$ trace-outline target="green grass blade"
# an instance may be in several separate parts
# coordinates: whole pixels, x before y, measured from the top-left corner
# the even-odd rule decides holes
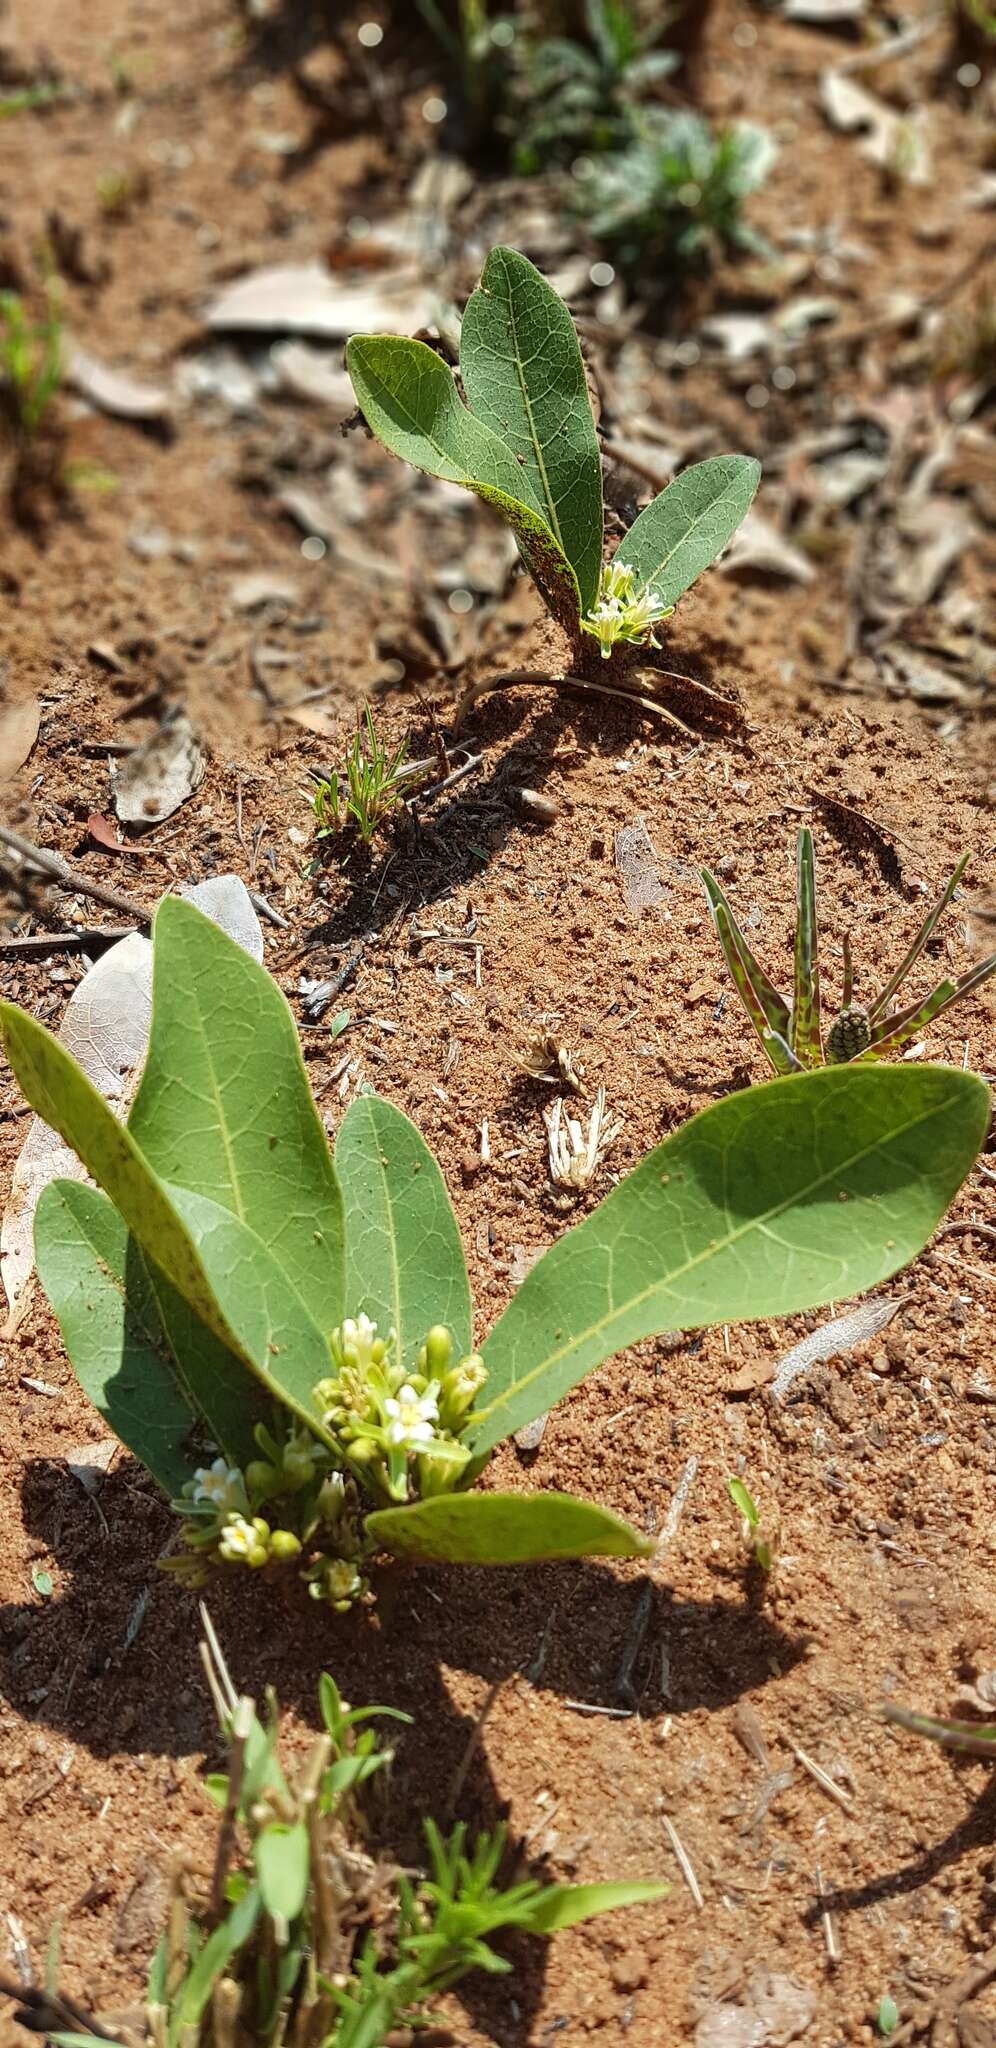
[[[966,852],[960,859],[944,890],[924,920],[901,963],[880,993],[869,1006],[868,1016],[874,1020],[884,1011],[931,937],[942,914],[951,900],[971,856]]]
[[[462,324],[460,348],[461,373],[470,409],[511,452],[549,526],[575,571],[583,611],[588,612],[597,598],[601,566],[603,521],[601,459],[579,342],[568,308],[529,260],[514,250],[498,247],[489,254],[478,286],[467,304]]]
[[[794,955],[794,990],[792,1014],[792,1048],[802,1067],[815,1067],[823,1063],[820,1015],[821,1006],[814,850],[811,830],[804,828],[799,831],[797,842],[797,916]]]
[[[876,1709],[877,1717],[918,1736],[964,1753],[996,1760],[996,1724],[950,1720],[939,1720],[901,1707],[890,1702],[882,1702]]]
[[[723,890],[709,870],[702,870],[702,880],[727,965],[751,1024],[775,1072],[780,1075],[792,1071],[790,1010],[752,952],[738,924]]]

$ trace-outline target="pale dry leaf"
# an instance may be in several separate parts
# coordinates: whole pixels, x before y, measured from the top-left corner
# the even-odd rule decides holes
[[[923,186],[930,183],[931,174],[923,108],[908,116],[900,115],[857,83],[841,68],[828,68],[821,76],[820,92],[823,109],[832,125],[843,132],[861,134],[860,153],[880,168],[912,185]]]
[[[718,566],[722,573],[735,574],[756,572],[806,584],[814,579],[815,572],[813,564],[802,552],[783,537],[772,522],[751,511],[746,517],[725,552]]]
[[[102,363],[74,344],[67,351],[64,369],[65,381],[99,411],[120,419],[138,422],[153,422],[168,419],[172,409],[171,395],[165,388],[142,382],[130,374]]]
[[[227,284],[206,309],[206,325],[213,331],[271,332],[342,340],[354,333],[410,334],[431,321],[433,297],[413,270],[398,270],[358,285],[345,285],[319,262],[264,267]]]
[[[148,825],[165,821],[195,792],[203,777],[205,764],[201,744],[188,717],[182,712],[168,715],[157,732],[122,760],[113,779],[113,799],[117,815],[123,822]]]
[[[302,340],[286,340],[273,344],[270,350],[270,360],[278,372],[281,389],[294,399],[322,406],[329,424],[336,424],[356,412],[356,399],[349,376],[342,366],[341,353],[321,350]]]
[[[624,897],[627,908],[639,914],[656,907],[666,900],[667,892],[661,881],[657,855],[651,840],[645,817],[640,813],[629,823],[616,830],[614,855],[616,868],[622,879]]]
[[[0,783],[7,781],[17,773],[29,757],[37,739],[40,721],[40,709],[37,699],[27,699],[19,703],[0,707]]]
[[[869,1300],[812,1331],[778,1361],[771,1390],[773,1398],[781,1402],[799,1377],[817,1364],[848,1353],[878,1334],[891,1323],[906,1297],[887,1300]]]

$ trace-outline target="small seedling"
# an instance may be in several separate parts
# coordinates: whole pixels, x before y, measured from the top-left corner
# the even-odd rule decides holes
[[[5,389],[21,435],[30,437],[38,433],[62,376],[62,322],[54,299],[50,297],[45,317],[36,322],[31,319],[18,293],[0,291],[0,383]]]
[[[618,1908],[657,1901],[670,1891],[667,1882],[545,1883],[509,1869],[511,1845],[502,1826],[470,1839],[462,1821],[444,1835],[432,1818],[425,1818],[426,1868],[412,1872],[368,1848],[365,1788],[389,1771],[394,1757],[368,1724],[380,1718],[409,1724],[411,1716],[386,1707],[349,1708],[327,1672],[318,1685],[323,1730],[295,1771],[281,1756],[279,1714],[272,1696],[264,1719],[249,1696],[238,1697],[207,1615],[202,1655],[227,1753],[227,1769],[208,1778],[205,1791],[219,1815],[210,1884],[175,1861],[165,1927],[150,1967],[141,2039],[160,2048],[248,2048],[248,2043],[291,2048],[377,2048],[425,2025],[434,2001],[472,1972],[507,1973],[511,1967],[491,1943],[508,1928],[543,1937]],[[52,2027],[62,2008],[71,2024],[85,2017],[80,2008],[49,1994],[46,2035],[59,2048],[94,2048],[94,2035]],[[39,2003],[14,2015],[38,2028]],[[135,2033],[99,2034],[139,2048]]]
[[[643,97],[674,70],[680,61],[675,51],[659,47],[674,18],[667,9],[652,28],[644,29],[628,0],[587,0],[584,9],[585,41],[566,36],[520,37],[508,89],[504,124],[513,140],[513,166],[522,176],[546,170],[552,165],[622,148],[631,138]]]
[[[956,980],[946,976],[930,994],[897,1011],[892,1001],[929,941],[967,866],[968,854],[963,855],[941,895],[924,920],[898,968],[867,1007],[853,1001],[853,972],[849,942],[845,938],[842,1006],[823,1041],[813,834],[805,827],[798,833],[796,867],[797,913],[794,947],[794,986],[791,1000],[780,995],[752,952],[718,881],[705,869],[702,878],[726,962],[748,1018],[776,1074],[823,1066],[875,1061],[905,1045],[950,1006],[983,985],[996,971],[996,952]]]
[[[996,1761],[996,1724],[981,1721],[941,1720],[907,1709],[888,1701],[882,1701],[876,1710],[878,1718],[920,1737],[956,1751]]]
[[[471,144],[489,138],[505,101],[515,44],[522,25],[509,14],[491,15],[490,0],[458,0],[453,21],[448,18],[444,0],[414,0],[417,11],[438,42],[452,71],[453,81],[463,103]]]
[[[727,1482],[728,1494],[741,1519],[741,1531],[744,1544],[751,1562],[767,1577],[773,1572],[778,1548],[778,1534],[763,1523],[760,1509],[743,1480],[730,1477]]]
[[[460,483],[496,508],[514,531],[520,553],[549,611],[571,636],[573,666],[617,679],[660,647],[654,629],[670,618],[680,597],[721,552],[751,505],[760,475],[758,462],[739,454],[711,458],[687,469],[640,513],[607,564],[603,564],[603,500],[600,450],[580,347],[568,309],[533,265],[514,250],[493,250],[462,319],[459,386],[450,367],[425,342],[391,336],[353,337],[346,349],[347,365],[363,417],[386,449],[432,475]]]
[[[743,203],[765,180],[774,154],[767,131],[747,124],[715,132],[703,118],[692,111],[650,107],[635,120],[633,137],[626,147],[604,158],[593,157],[571,183],[570,208],[623,274],[643,287],[662,269],[670,280],[678,270],[713,260],[732,250],[759,252],[765,246],[743,218]]]
[[[0,1039],[30,1104],[76,1153],[98,1186],[56,1180],[42,1192],[34,1219],[37,1267],[80,1383],[111,1429],[145,1465],[181,1514],[184,1549],[167,1567],[197,1586],[211,1574],[291,1568],[316,1599],[339,1611],[364,1598],[379,1555],[485,1565],[597,1555],[646,1557],[654,1540],[599,1506],[558,1493],[468,1491],[502,1441],[546,1411],[616,1351],[660,1332],[798,1312],[875,1287],[919,1252],[973,1163],[988,1123],[989,1090],[972,1075],[945,1067],[839,1070],[781,1080],[722,1099],[671,1135],[539,1258],[478,1350],[461,1237],[438,1168],[414,1125],[388,1102],[363,1094],[344,1113],[332,1155],[309,1089],[293,1014],[267,972],[187,902],[166,897],[154,917],[152,1030],[145,1069],[125,1126],[46,1028],[10,1004],[0,1004]]]
[[[404,790],[412,788],[413,778],[404,772],[408,745],[404,739],[392,752],[376,732],[370,708],[366,705],[341,774],[335,770],[328,778],[320,778],[311,799],[320,839],[331,836],[350,826],[366,846],[379,826],[403,798]]]

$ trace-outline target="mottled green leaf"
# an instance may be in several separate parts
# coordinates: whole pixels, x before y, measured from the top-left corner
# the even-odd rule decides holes
[[[577,578],[534,493],[527,474],[496,434],[461,403],[451,370],[427,344],[390,336],[353,337],[346,349],[347,366],[361,411],[372,431],[389,451],[432,475],[460,484],[496,507],[514,531],[528,566],[554,614],[566,622],[577,621],[581,609]]]
[[[703,869],[702,880],[726,962],[747,1016],[775,1072],[783,1075],[794,1070],[794,1056],[790,1047],[791,1011],[750,948],[720,885],[710,871]]]
[[[801,1066],[808,1067],[822,1065],[821,1006],[814,849],[812,835],[808,828],[801,828],[797,842],[797,916],[794,950],[794,985],[791,1027],[791,1047]]]
[[[396,1330],[403,1362],[409,1366],[431,1327],[443,1323],[453,1332],[456,1358],[471,1351],[472,1315],[469,1285],[459,1232],[441,1173],[419,1132],[403,1113],[376,1096],[360,1096],[349,1106],[337,1138],[335,1158],[346,1211],[347,1271],[347,1311],[352,1317],[363,1311],[382,1331]]]
[[[605,1358],[655,1332],[790,1314],[863,1292],[887,1279],[922,1249],[975,1160],[988,1125],[989,1092],[981,1080],[955,1069],[844,1066],[781,1079],[741,1092],[703,1111],[651,1153],[595,1210],[537,1261],[482,1348],[489,1375],[472,1441],[481,1453],[552,1405]]]
[[[638,592],[651,585],[662,605],[672,606],[719,554],[746,515],[756,491],[760,475],[760,464],[744,455],[726,455],[705,460],[683,471],[637,518],[619,544],[614,560],[635,570]]]
[[[530,502],[537,504],[577,575],[582,607],[587,612],[597,599],[601,564],[603,526],[601,460],[581,352],[571,315],[562,300],[528,259],[514,250],[498,247],[489,254],[478,287],[467,304],[461,328],[460,367],[469,407],[512,453],[530,487]]]
[[[366,1529],[376,1542],[395,1555],[406,1558],[481,1565],[500,1565],[592,1556],[637,1557],[650,1555],[655,1545],[615,1515],[593,1504],[559,1493],[510,1494],[462,1493],[437,1496],[410,1506],[377,1511],[366,1518]]]
[[[159,1179],[207,1197],[225,1208],[260,1237],[317,1324],[326,1334],[341,1320],[344,1302],[344,1256],[342,1204],[329,1147],[307,1080],[296,1025],[286,1001],[267,971],[190,904],[169,896],[159,905],[153,925],[154,969],[150,1043],[142,1080],[127,1124],[133,1137]]]

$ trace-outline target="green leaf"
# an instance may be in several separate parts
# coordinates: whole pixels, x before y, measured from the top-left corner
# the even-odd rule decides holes
[[[200,1950],[183,1984],[171,2003],[168,2038],[171,2046],[185,2041],[185,2028],[195,2030],[207,2006],[217,1979],[222,1975],[231,1959],[251,1938],[260,1912],[261,1900],[259,1889],[254,1885],[232,1909],[225,1920],[211,1934]]]
[[[727,965],[749,1020],[773,1068],[781,1074],[793,1071],[793,1057],[788,1043],[791,1032],[791,1011],[751,950],[720,885],[708,869],[702,869],[702,880]]]
[[[741,454],[710,458],[687,469],[639,515],[618,546],[614,560],[636,571],[638,592],[651,585],[663,605],[672,606],[715,559],[745,517],[753,499],[761,474],[758,462]]]
[[[53,1591],[54,1584],[51,1574],[42,1568],[36,1566],[32,1570],[31,1577],[34,1590],[43,1598],[49,1598]]]
[[[535,1935],[550,1935],[604,1913],[628,1906],[651,1903],[668,1895],[672,1887],[665,1881],[621,1881],[583,1884],[556,1884],[545,1888],[516,1915],[516,1923]]]
[[[239,1343],[223,1317],[195,1245],[163,1187],[136,1144],[131,1132],[117,1121],[102,1095],[96,1090],[63,1047],[43,1026],[12,1004],[0,1003],[0,1041],[22,1090],[35,1112],[61,1135],[114,1204],[135,1235],[183,1297],[225,1346],[239,1353]]]
[[[591,1556],[638,1557],[652,1554],[655,1539],[644,1537],[615,1515],[593,1504],[559,1493],[510,1494],[465,1493],[436,1496],[410,1506],[377,1511],[366,1518],[365,1529],[376,1542],[398,1557],[488,1566]]]
[[[337,1138],[335,1158],[346,1211],[348,1313],[354,1317],[362,1311],[377,1323],[381,1334],[396,1330],[403,1364],[410,1365],[431,1327],[445,1323],[453,1333],[456,1359],[471,1351],[472,1313],[469,1284],[459,1232],[439,1168],[419,1132],[403,1113],[376,1096],[360,1096],[349,1106]]]
[[[302,1912],[307,1897],[310,1861],[309,1830],[304,1819],[290,1823],[274,1822],[263,1827],[255,1838],[254,1859],[263,1905],[270,1916],[292,1921]]]
[[[344,1309],[344,1242],[342,1204],[328,1143],[307,1081],[297,1028],[287,1002],[267,971],[191,904],[169,896],[159,905],[153,925],[154,971],[150,1043],[142,1080],[127,1124],[134,1139],[159,1178],[219,1203],[258,1234],[325,1335],[341,1320]]]
[[[42,1192],[35,1219],[36,1260],[41,1283],[58,1320],[67,1352],[82,1389],[114,1434],[140,1459],[169,1497],[176,1497],[194,1469],[188,1441],[203,1417],[212,1436],[232,1463],[243,1463],[253,1455],[253,1408],[245,1368],[200,1322],[145,1254],[106,1196],[79,1183],[59,1180]]]
[[[978,1078],[947,1067],[883,1068],[849,1066],[773,1080],[708,1107],[646,1157],[586,1220],[567,1233],[535,1264],[481,1349],[490,1374],[472,1441],[481,1453],[552,1405],[605,1358],[656,1332],[794,1313],[863,1292],[887,1279],[921,1250],[974,1162],[988,1125],[989,1091]]]
[[[588,612],[597,599],[601,567],[603,522],[601,460],[582,357],[573,321],[565,304],[529,260],[512,249],[496,248],[489,255],[478,287],[467,304],[461,328],[460,367],[469,407],[514,455],[549,526],[576,573],[583,610]]]
[[[37,1113],[63,1136],[108,1195],[146,1253],[225,1348],[235,1354],[268,1389],[293,1406],[318,1435],[323,1435],[310,1402],[310,1387],[328,1368],[327,1346],[263,1241],[220,1205],[187,1190],[164,1187],[138,1148],[130,1129],[120,1125],[102,1097],[51,1033],[12,1005],[0,1004],[0,1036],[21,1086]],[[210,1376],[196,1398],[203,1411],[210,1398]]]
[[[367,336],[350,339],[346,351],[347,367],[361,411],[372,431],[389,451],[430,474],[460,484],[496,507],[513,529],[530,570],[555,616],[576,624],[581,608],[576,575],[547,521],[541,501],[533,495],[528,476],[499,438],[461,403],[451,371],[425,343],[389,336]]]
[[[821,1006],[814,849],[811,830],[803,827],[798,834],[796,868],[797,917],[794,950],[794,985],[791,1027],[791,1048],[802,1067],[822,1065]]]

